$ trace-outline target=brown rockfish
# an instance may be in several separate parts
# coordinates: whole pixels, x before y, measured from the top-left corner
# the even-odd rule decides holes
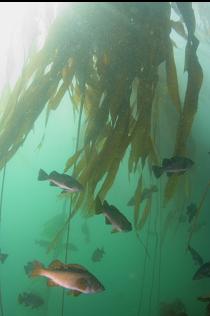
[[[49,180],[51,186],[56,186],[64,190],[62,191],[65,192],[80,192],[84,190],[83,186],[75,179],[72,177],[66,174],[61,174],[55,171],[53,171],[48,175],[44,170],[40,169],[38,177],[38,180],[41,181]]]
[[[141,195],[141,199],[142,203],[145,199],[149,199],[152,195],[154,192],[158,192],[158,190],[157,186],[153,185],[149,188],[145,188],[142,193]],[[128,201],[127,206],[134,206],[135,204],[135,196],[134,196]]]
[[[45,303],[44,302],[44,301],[40,296],[30,292],[25,292],[23,293],[18,295],[18,300],[19,304],[23,304],[28,307],[31,307],[33,309],[38,308]]]
[[[156,178],[159,178],[165,171],[168,177],[172,176],[173,174],[180,175],[184,174],[186,171],[192,167],[194,163],[190,158],[176,156],[169,159],[163,159],[162,164],[162,166],[152,166],[152,169]]]
[[[132,230],[132,225],[128,220],[115,206],[111,205],[109,205],[105,200],[102,205],[100,198],[99,200],[99,197],[96,198],[96,210],[95,208],[96,214],[101,214],[102,212],[105,216],[105,220],[106,224],[111,225],[112,225],[112,233],[119,232],[128,232]]]
[[[199,301],[206,302],[210,302],[210,294],[209,294],[205,296],[201,296],[197,298]]]
[[[25,268],[26,273],[31,277],[42,276],[48,278],[48,286],[59,286],[70,290],[70,294],[77,296],[82,293],[87,294],[91,294],[101,292],[105,290],[104,286],[98,281],[96,277],[89,272],[86,268],[80,265],[76,264],[64,264],[58,260],[54,260],[49,266],[48,268],[45,268],[40,262],[36,261],[28,263],[28,264]]]

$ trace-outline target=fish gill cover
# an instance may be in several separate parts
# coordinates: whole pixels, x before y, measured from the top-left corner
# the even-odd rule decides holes
[[[74,155],[66,158],[65,173],[74,166],[74,176],[85,188],[84,192],[74,196],[71,217],[84,205],[88,216],[94,214],[94,206],[96,194],[104,200],[115,179],[121,162],[127,151],[129,152],[128,167],[129,174],[136,172],[140,164],[142,170],[146,165],[151,171],[154,164],[161,164],[160,146],[156,131],[161,129],[160,117],[161,107],[174,107],[175,114],[168,123],[168,129],[176,124],[176,140],[170,156],[184,156],[188,154],[187,144],[196,112],[203,74],[196,53],[199,42],[195,36],[195,18],[191,3],[176,3],[183,20],[177,21],[171,20],[171,2],[149,3],[117,3],[75,3],[65,9],[54,21],[42,48],[29,56],[22,72],[14,87],[3,100],[1,105],[0,132],[0,169],[4,166],[15,154],[26,138],[43,109],[47,107],[46,125],[51,111],[55,111],[65,94],[67,93],[75,110],[83,110],[86,119],[84,142]],[[170,37],[172,28],[186,40],[184,68],[188,76],[184,102],[180,98],[179,83],[173,49],[175,44]],[[141,218],[139,212],[143,187],[143,177],[141,172],[134,196],[134,214],[135,226],[137,230],[142,228],[150,212],[152,200],[148,199]],[[165,203],[174,198],[179,189],[179,194],[184,191],[177,175],[173,175],[166,182],[164,196]],[[165,74],[161,74],[161,67],[165,67]]]

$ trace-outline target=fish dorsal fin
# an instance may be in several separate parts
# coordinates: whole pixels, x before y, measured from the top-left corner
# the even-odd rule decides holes
[[[60,175],[59,176],[61,175],[57,172],[55,171],[52,171],[49,175],[50,178],[53,177]]]
[[[67,178],[67,179],[72,177],[68,175],[69,174],[63,173],[59,175],[62,175],[60,176]]]
[[[105,222],[107,225],[111,225],[111,224],[110,220],[106,217],[105,218]]]
[[[64,268],[71,270],[71,269],[77,271],[77,270],[80,271],[88,271],[84,266],[77,264],[68,264],[64,266],[66,267]]]
[[[59,285],[57,284],[53,281],[50,279],[48,279],[47,283],[48,287],[52,287],[57,286]]]
[[[175,156],[171,158],[170,161],[174,163],[175,162],[182,160],[183,160],[183,157]]]
[[[49,268],[57,270],[63,269],[65,267],[65,263],[64,265],[61,261],[57,260],[54,260],[50,263]]]
[[[163,158],[162,165],[164,167],[165,167],[170,163],[171,159],[169,159],[165,158],[164,160]]]

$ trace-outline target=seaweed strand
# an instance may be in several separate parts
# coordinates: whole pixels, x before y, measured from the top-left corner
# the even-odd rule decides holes
[[[1,316],[4,316],[3,304],[2,300],[1,287],[1,283],[0,285],[0,306]]]
[[[196,214],[193,220],[193,223],[192,228],[189,235],[188,241],[188,245],[189,245],[197,223],[198,218],[201,212],[201,210],[207,196],[208,192],[210,188],[210,183],[209,181],[203,193],[203,194],[201,198],[201,200],[197,209]]]
[[[71,196],[69,210],[69,215],[66,222],[67,224],[67,234],[66,239],[65,258],[65,264],[67,264],[68,254],[68,246],[70,239],[70,225],[72,214],[72,208],[73,198],[71,194]],[[81,126],[82,116],[84,106],[85,98],[85,87],[84,89],[80,106],[79,118],[77,132],[76,144],[75,149],[75,154],[78,150],[80,137]],[[63,316],[64,314],[64,290],[63,288],[62,295],[62,304],[61,315]],[[73,175],[75,172],[76,166],[76,162],[75,161],[74,166]]]

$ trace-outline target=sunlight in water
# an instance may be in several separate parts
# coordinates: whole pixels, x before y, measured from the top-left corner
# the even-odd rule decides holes
[[[25,61],[26,61],[29,54],[41,48],[46,37],[49,27],[52,23],[58,11],[62,7],[63,3],[49,2],[50,3],[44,2],[1,2],[0,5],[0,53],[1,57],[0,64],[1,71],[0,86],[0,91],[7,80],[12,84],[16,81],[18,73],[20,72]]]

